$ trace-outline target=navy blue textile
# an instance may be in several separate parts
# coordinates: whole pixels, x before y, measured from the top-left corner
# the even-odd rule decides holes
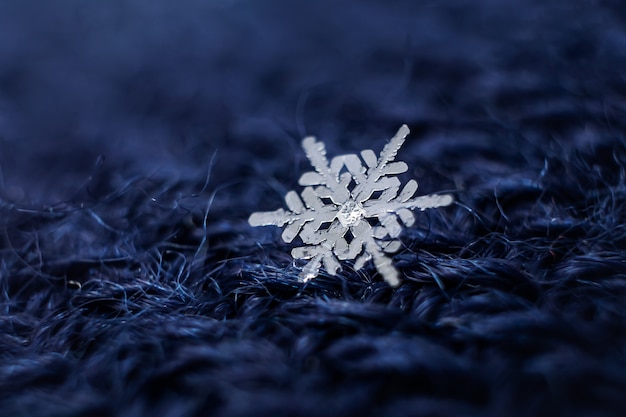
[[[406,416],[624,416],[626,407],[626,10],[618,0],[389,0],[220,0],[149,0],[65,1],[1,0],[0,9],[0,416]],[[454,192],[455,205],[417,214],[418,224],[402,233],[403,248],[392,257],[404,281],[396,290],[386,285],[371,264],[356,273],[348,261],[337,278],[323,274],[306,285],[296,281],[302,264],[293,261],[277,227],[251,228],[246,221],[251,212],[284,208],[283,198],[309,166],[299,143],[309,133],[325,142],[330,156],[370,149],[378,153],[403,122],[413,131],[397,157],[411,167],[403,179],[417,178],[421,193]]]

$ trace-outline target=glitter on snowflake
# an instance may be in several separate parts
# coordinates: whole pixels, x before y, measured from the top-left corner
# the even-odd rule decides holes
[[[283,227],[282,239],[289,244],[298,236],[304,245],[293,249],[291,253],[294,258],[309,260],[299,276],[305,282],[317,276],[322,265],[329,274],[334,275],[341,269],[340,261],[354,260],[354,269],[359,270],[371,259],[377,270],[391,286],[396,287],[400,282],[399,275],[387,254],[399,251],[401,244],[398,239],[403,225],[410,227],[416,221],[411,209],[422,210],[450,205],[454,198],[448,194],[413,197],[419,185],[412,179],[400,190],[401,185],[397,175],[408,171],[408,166],[403,162],[393,162],[409,131],[408,127],[404,124],[382,151],[378,158],[372,150],[362,150],[360,157],[354,154],[338,156],[328,162],[324,144],[309,136],[303,140],[302,145],[315,171],[303,173],[298,183],[306,188],[299,194],[292,190],[286,194],[285,201],[289,210],[280,209],[269,212],[254,212],[249,219],[250,226],[262,226],[271,225]]]

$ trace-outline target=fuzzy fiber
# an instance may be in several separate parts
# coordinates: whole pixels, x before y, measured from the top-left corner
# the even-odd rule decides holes
[[[389,0],[221,0],[149,0],[65,1],[1,0],[0,9],[0,416],[147,416],[405,416],[623,416],[626,411],[626,18],[619,0]],[[293,261],[277,227],[251,228],[246,221],[252,211],[284,208],[283,197],[309,167],[299,142],[310,133],[326,143],[329,156],[381,148],[404,122],[413,130],[397,157],[411,167],[403,179],[417,178],[421,194],[439,191],[455,193],[455,205],[418,214],[418,222],[402,234],[403,248],[392,257],[404,281],[396,290],[389,287],[370,264],[356,273],[347,261],[338,277],[323,274],[305,285],[296,279],[303,263]]]

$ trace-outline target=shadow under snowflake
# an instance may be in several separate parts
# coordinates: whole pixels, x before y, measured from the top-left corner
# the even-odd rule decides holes
[[[301,143],[315,171],[307,172],[300,177],[299,184],[305,187],[301,194],[291,190],[285,197],[289,211],[283,209],[267,212],[254,212],[249,219],[250,226],[263,226],[272,225],[285,228],[281,238],[289,244],[298,236],[306,246],[296,247],[290,252],[294,258],[309,260],[299,276],[305,282],[317,276],[322,264],[329,274],[334,275],[342,268],[339,261],[354,260],[355,271],[361,269],[367,261],[373,260],[376,269],[392,287],[398,286],[400,281],[398,272],[385,254],[397,252],[401,245],[398,238],[402,231],[402,223],[409,228],[416,221],[411,209],[424,209],[448,206],[454,201],[451,194],[414,196],[419,184],[412,179],[400,190],[401,183],[396,176],[409,170],[405,162],[394,162],[397,153],[409,132],[409,128],[404,124],[382,151],[379,157],[371,150],[363,150],[360,158],[354,154],[337,156],[328,163],[324,144],[313,137],[306,137]]]

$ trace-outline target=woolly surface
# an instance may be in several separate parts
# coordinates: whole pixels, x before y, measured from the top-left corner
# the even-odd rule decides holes
[[[106,2],[8,0],[0,2],[0,162],[2,166],[0,221],[0,414],[10,416],[386,416],[620,416],[626,401],[625,225],[626,21],[618,1],[315,1],[184,1],[110,0]],[[292,260],[277,227],[251,228],[246,221],[252,211],[284,208],[283,196],[309,166],[299,144],[304,135],[313,134],[326,143],[330,156],[371,148],[377,152],[404,122],[413,130],[397,157],[412,168],[402,179],[417,178],[421,192],[453,191],[455,205],[418,214],[418,223],[402,234],[403,249],[392,258],[404,281],[396,290],[386,285],[371,264],[356,273],[347,261],[338,277],[323,275],[305,285],[296,280],[302,264]]]

